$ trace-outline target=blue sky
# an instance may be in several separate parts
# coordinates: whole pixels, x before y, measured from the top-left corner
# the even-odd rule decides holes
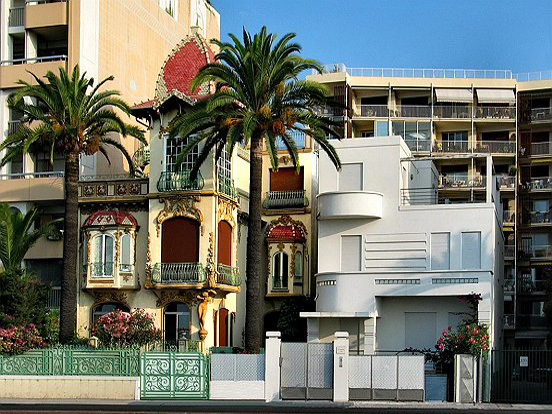
[[[512,69],[515,73],[552,69],[552,0],[211,0],[221,15],[221,33],[224,40],[228,32],[241,33],[242,25],[251,31],[257,31],[263,24],[275,33],[296,32],[305,57],[314,58],[324,63],[342,62],[351,67],[393,67],[485,69]]]

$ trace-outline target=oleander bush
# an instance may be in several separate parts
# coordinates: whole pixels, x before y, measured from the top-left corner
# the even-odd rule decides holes
[[[130,313],[124,312],[120,310],[116,310],[100,317],[92,331],[92,335],[97,337],[101,346],[121,348],[137,347],[141,347],[154,344],[160,342],[162,337],[160,330],[156,328],[152,317],[142,309],[137,309]]]
[[[5,354],[12,355],[24,353],[26,351],[35,348],[45,347],[46,345],[37,328],[34,324],[31,323],[25,326],[19,325],[13,325],[5,329],[0,328],[0,354]]]

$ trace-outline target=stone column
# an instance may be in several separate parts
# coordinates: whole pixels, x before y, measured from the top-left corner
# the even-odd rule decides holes
[[[265,399],[267,402],[280,400],[280,371],[281,345],[280,332],[276,331],[270,331],[266,333],[265,358]]]
[[[376,318],[369,318],[364,320],[364,355],[374,355],[376,348]]]
[[[334,378],[333,401],[336,402],[347,402],[349,399],[348,365],[349,359],[349,336],[348,332],[335,332],[335,339],[333,343],[334,359]]]

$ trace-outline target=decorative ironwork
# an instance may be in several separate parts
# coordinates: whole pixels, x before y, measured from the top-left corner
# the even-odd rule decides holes
[[[267,209],[280,208],[302,208],[306,207],[310,204],[306,195],[306,190],[287,190],[285,191],[269,191],[266,195],[265,199],[263,203],[263,207]]]
[[[113,278],[114,274],[113,270],[114,270],[114,262],[97,262],[95,263],[91,263],[88,265],[89,269],[89,273],[91,278],[101,279],[102,278]]]
[[[218,181],[218,191],[221,193],[225,194],[234,199],[237,199],[238,195],[238,191],[235,187],[234,182],[233,180],[223,176],[219,174]]]
[[[206,279],[204,269],[201,263],[157,263],[153,266],[152,277],[152,281],[155,283],[169,284],[188,283],[204,283]]]
[[[160,202],[164,203],[164,209],[157,215],[156,221],[157,237],[160,237],[161,226],[164,221],[173,217],[186,217],[194,219],[201,223],[203,222],[203,215],[201,211],[194,206],[194,202],[199,201],[199,197],[179,197],[175,198],[160,198]],[[201,226],[201,233],[203,233],[203,226]]]
[[[209,237],[209,244],[207,257],[206,274],[208,282],[208,286],[212,288],[215,287],[216,282],[215,279],[215,275],[216,271],[214,259],[215,254],[214,251],[214,236],[213,232],[210,232]]]
[[[190,177],[190,171],[186,170],[177,172],[165,171],[161,173],[157,186],[158,191],[162,192],[175,191],[195,191],[203,189],[204,185],[204,180],[199,170],[197,177],[193,181]]]
[[[235,286],[241,286],[241,280],[239,268],[226,265],[219,263],[217,267],[217,275],[216,280],[218,284],[221,284]]]
[[[170,352],[145,352],[141,358],[141,374],[140,387],[141,399],[164,399],[168,398],[191,399],[209,399],[209,356],[201,353],[191,353],[185,354]]]
[[[102,179],[95,176],[81,176],[79,186],[79,196],[81,199],[94,198],[120,198],[146,196],[149,191],[149,179],[139,179],[131,178],[126,175],[118,178],[114,177],[110,177]]]
[[[11,356],[0,356],[0,375],[77,375],[84,376],[91,375],[114,376],[139,376],[139,349],[108,349],[102,350],[88,349],[49,348],[32,350],[21,355]]]

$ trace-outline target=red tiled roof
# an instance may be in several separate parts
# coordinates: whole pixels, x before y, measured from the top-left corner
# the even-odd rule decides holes
[[[301,228],[297,226],[291,225],[286,226],[276,226],[272,228],[269,232],[267,236],[268,239],[282,239],[301,240],[305,240],[305,236]]]
[[[144,102],[139,103],[133,106],[132,109],[149,108],[153,107],[157,102],[159,100],[155,99],[151,99],[153,100],[148,100]]]
[[[124,211],[117,211],[102,210],[95,212],[88,217],[84,223],[84,227],[97,226],[119,225],[123,225],[135,227],[138,225],[137,221],[131,213]]]

